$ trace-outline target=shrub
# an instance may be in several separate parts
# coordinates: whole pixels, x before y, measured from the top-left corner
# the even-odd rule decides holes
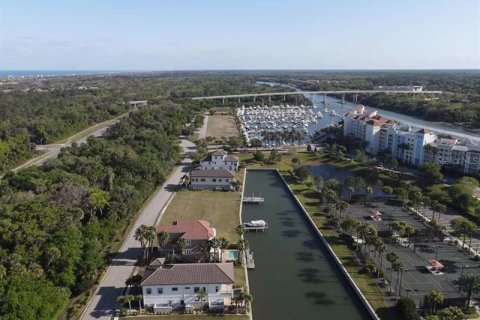
[[[415,303],[410,297],[402,296],[397,303],[397,312],[399,316],[403,319],[408,320],[418,320],[419,318],[416,311],[416,305]]]

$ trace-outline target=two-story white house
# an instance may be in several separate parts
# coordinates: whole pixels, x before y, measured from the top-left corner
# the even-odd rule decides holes
[[[141,284],[142,289],[144,306],[147,308],[153,308],[155,313],[166,313],[172,310],[179,309],[184,309],[201,308],[206,306],[210,309],[218,309],[222,310],[227,306],[231,305],[231,301],[233,296],[234,272],[234,268],[233,263],[203,263],[162,265],[158,258],[145,271]],[[202,297],[201,292],[205,292]]]
[[[233,173],[229,171],[224,169],[220,169],[216,170],[209,169],[207,170],[193,170],[190,175],[190,188],[194,190],[203,190],[207,189],[214,190],[231,190],[232,187],[231,184],[235,177]]]
[[[239,168],[239,159],[232,155],[230,155],[226,152],[222,150],[217,150],[210,154],[201,160],[200,165],[203,170],[219,170],[221,169],[233,171],[237,171]]]

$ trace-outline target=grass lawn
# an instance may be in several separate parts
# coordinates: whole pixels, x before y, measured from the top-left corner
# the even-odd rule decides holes
[[[231,115],[213,115],[209,116],[207,126],[207,136],[218,138],[222,137],[238,137],[239,133],[238,129],[235,123],[234,117]]]
[[[177,193],[168,207],[160,222],[162,224],[170,224],[177,220],[186,220],[203,219],[209,221],[212,227],[216,228],[217,232],[217,237],[225,237],[231,243],[235,243],[240,239],[235,232],[235,228],[240,224],[239,217],[240,193],[236,192],[208,191],[196,191],[184,190]]]
[[[234,271],[235,281],[234,285],[237,287],[246,287],[246,281],[245,270],[244,266],[235,266]]]
[[[215,319],[238,320],[244,320],[249,319],[249,315],[201,315],[179,314],[175,314],[173,315],[141,316],[127,317],[122,319],[148,320],[164,320],[162,319],[169,320],[210,320]]]

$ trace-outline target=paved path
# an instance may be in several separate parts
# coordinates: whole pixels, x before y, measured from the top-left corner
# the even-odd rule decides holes
[[[137,257],[141,254],[141,250],[139,242],[134,239],[135,230],[142,224],[149,225],[154,225],[157,218],[160,212],[177,188],[181,178],[189,168],[191,160],[186,157],[181,165],[175,168],[170,176],[167,180],[152,196],[140,213],[133,227],[130,231],[101,281],[99,286],[81,318],[82,320],[99,319],[109,319],[114,311],[117,307],[116,300],[118,296],[122,294],[125,287],[125,280],[132,274]],[[192,152],[195,150],[195,145],[191,142],[186,140],[182,140],[182,146],[185,153]]]
[[[199,137],[201,139],[205,139],[207,136],[207,128],[209,116],[207,115],[205,115],[204,118],[204,122],[202,126],[198,131]]]

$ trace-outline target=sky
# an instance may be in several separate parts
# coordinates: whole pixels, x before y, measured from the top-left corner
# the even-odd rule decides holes
[[[480,69],[480,0],[399,0],[395,1],[375,0],[179,0],[98,0],[64,1],[44,0],[38,1],[0,0],[0,70],[174,70],[239,69]]]

